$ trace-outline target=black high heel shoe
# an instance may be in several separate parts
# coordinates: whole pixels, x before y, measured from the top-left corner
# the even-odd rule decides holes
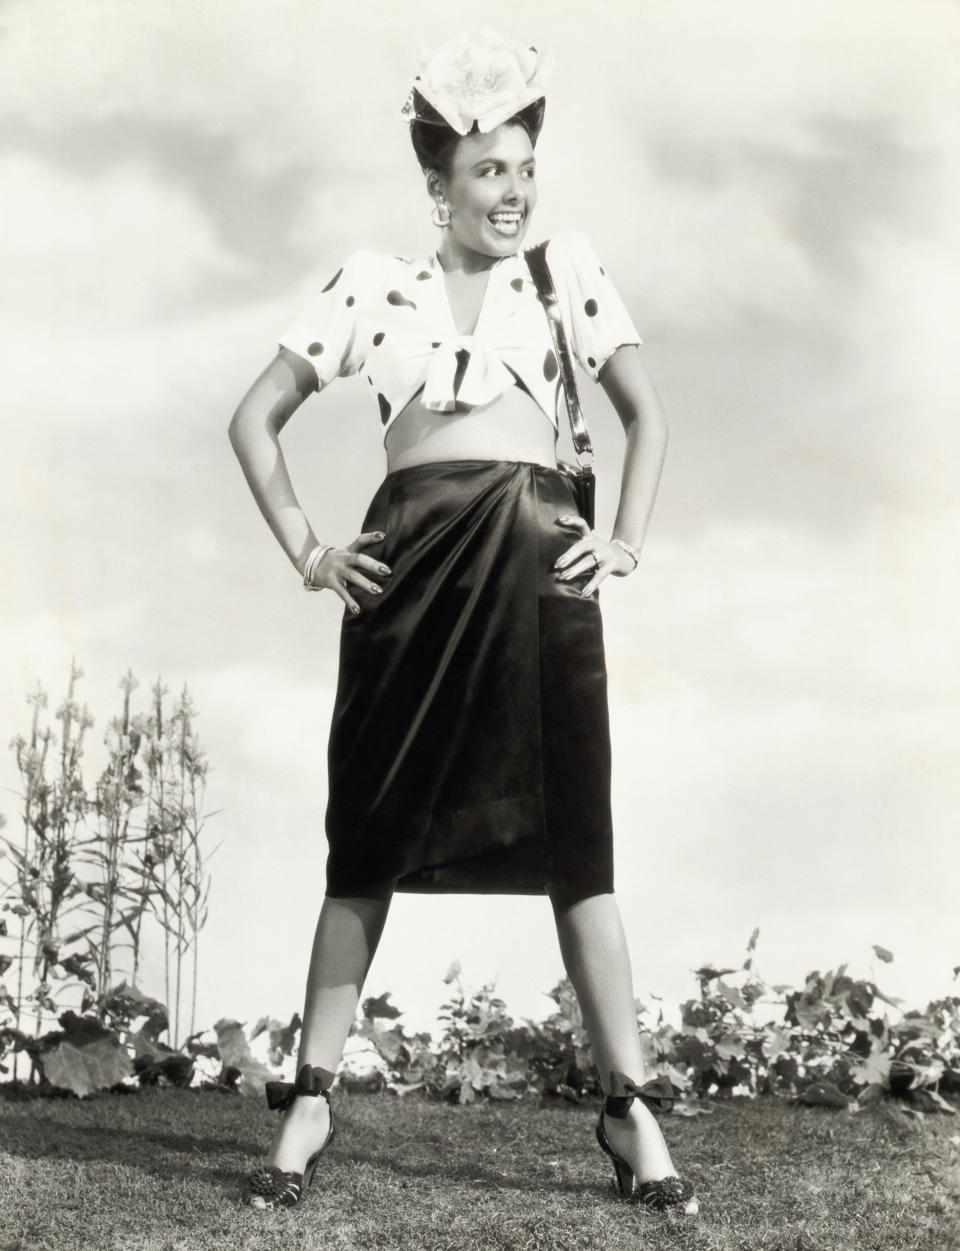
[[[307,1160],[302,1173],[282,1170],[275,1165],[262,1166],[248,1173],[243,1179],[241,1189],[241,1203],[261,1209],[295,1206],[299,1201],[303,1192],[311,1183],[320,1157],[333,1140],[335,1134],[331,1107],[329,1128],[324,1142]],[[304,1063],[293,1083],[271,1081],[264,1084],[268,1108],[285,1113],[298,1095],[322,1096],[330,1106],[330,1092],[324,1081],[330,1082],[332,1078],[330,1072]]]
[[[694,1215],[699,1209],[692,1187],[675,1175],[656,1180],[639,1183],[631,1166],[610,1144],[604,1128],[604,1114],[617,1119],[625,1119],[634,1098],[638,1098],[653,1111],[667,1111],[678,1096],[668,1078],[655,1078],[639,1087],[622,1074],[611,1072],[611,1087],[620,1093],[607,1095],[596,1126],[596,1134],[600,1147],[612,1159],[619,1193],[629,1200],[657,1210],[683,1204],[685,1214]]]

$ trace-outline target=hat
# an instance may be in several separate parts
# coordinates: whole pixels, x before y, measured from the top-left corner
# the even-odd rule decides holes
[[[418,114],[415,92],[432,107],[455,132],[465,136],[476,126],[481,133],[488,133],[534,102],[544,97],[544,88],[553,66],[553,52],[541,54],[532,46],[526,47],[485,28],[478,37],[458,36],[434,52],[422,51],[419,58],[420,68],[402,112],[405,121],[437,121]]]

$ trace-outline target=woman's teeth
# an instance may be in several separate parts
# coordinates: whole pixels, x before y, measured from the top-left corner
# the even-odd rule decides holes
[[[499,233],[514,235],[518,232],[522,216],[521,212],[498,212],[488,215],[488,219]]]

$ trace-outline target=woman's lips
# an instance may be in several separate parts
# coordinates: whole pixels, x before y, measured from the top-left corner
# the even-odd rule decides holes
[[[520,210],[498,210],[488,215],[488,219],[493,227],[498,233],[506,235],[516,235],[519,231],[524,215]]]

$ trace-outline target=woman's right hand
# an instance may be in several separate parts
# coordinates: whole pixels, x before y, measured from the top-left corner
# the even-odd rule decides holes
[[[352,586],[375,595],[382,594],[383,588],[379,582],[373,580],[373,576],[389,577],[392,571],[384,562],[361,552],[363,548],[383,541],[386,537],[383,531],[375,531],[361,534],[345,548],[332,548],[325,552],[313,570],[311,583],[314,587],[331,589],[341,598],[349,610],[356,615],[361,608],[348,589]]]

